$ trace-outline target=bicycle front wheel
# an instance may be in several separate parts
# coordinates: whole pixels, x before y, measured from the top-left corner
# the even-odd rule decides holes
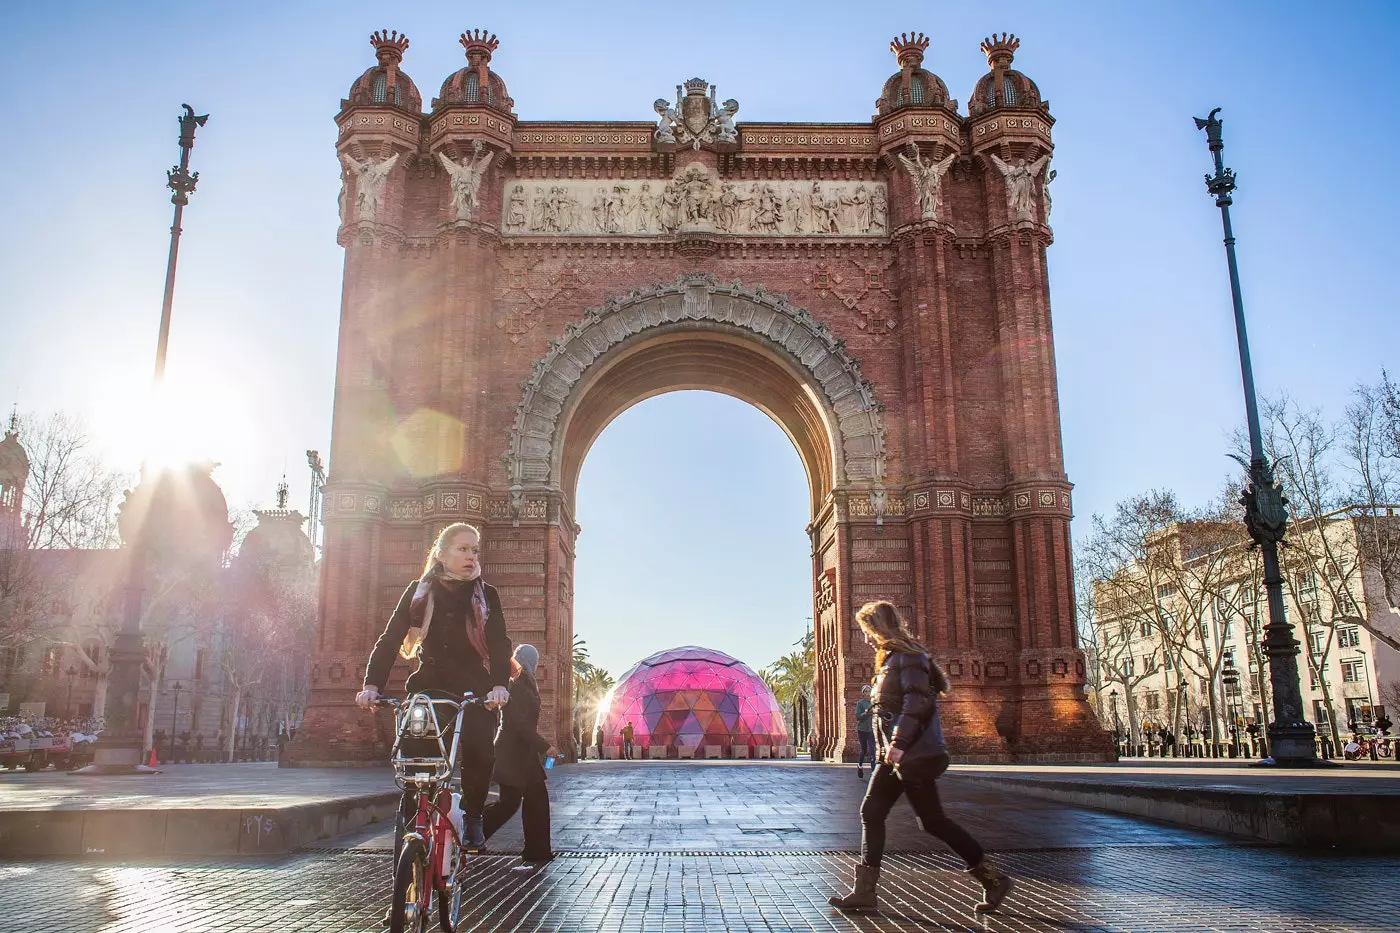
[[[430,902],[427,887],[427,851],[424,841],[412,836],[404,841],[396,868],[390,915],[390,933],[426,933]]]
[[[456,933],[461,927],[465,911],[465,885],[463,876],[465,868],[465,858],[458,861],[460,866],[456,876],[450,880],[448,885],[439,887],[437,891],[437,899],[440,927],[443,933]]]

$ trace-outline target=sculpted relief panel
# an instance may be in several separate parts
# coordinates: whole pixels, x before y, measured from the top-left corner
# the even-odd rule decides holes
[[[673,179],[581,180],[557,179],[510,180],[506,183],[503,198],[502,230],[505,234],[569,236],[660,235],[697,231],[750,235],[803,236],[886,236],[889,224],[889,202],[885,183],[877,181],[837,182],[807,181],[719,181],[703,168],[694,165]]]

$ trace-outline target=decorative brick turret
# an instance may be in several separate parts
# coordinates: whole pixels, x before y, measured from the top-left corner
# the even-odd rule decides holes
[[[1020,40],[1014,35],[1004,32],[999,36],[993,34],[982,41],[980,48],[987,57],[989,72],[980,79],[969,102],[969,112],[975,115],[996,109],[1007,108],[1045,111],[1048,105],[1041,100],[1039,89],[1035,83],[1019,72],[1011,69],[1014,54],[1020,46]]]
[[[900,71],[887,80],[876,103],[878,115],[884,115],[905,107],[935,107],[956,110],[956,101],[950,101],[945,83],[936,75],[922,68],[924,54],[931,41],[921,32],[899,34],[890,42],[890,49],[896,56]]]

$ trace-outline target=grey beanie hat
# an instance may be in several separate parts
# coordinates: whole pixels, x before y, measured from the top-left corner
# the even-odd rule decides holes
[[[523,669],[533,675],[539,660],[539,652],[534,646],[527,644],[519,644],[514,651],[514,659]]]

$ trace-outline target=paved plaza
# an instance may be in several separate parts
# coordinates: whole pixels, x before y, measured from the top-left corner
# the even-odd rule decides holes
[[[860,828],[856,812],[862,788],[851,766],[768,762],[731,763],[593,762],[563,767],[551,777],[555,842],[561,857],[537,871],[520,866],[518,821],[492,840],[492,853],[473,860],[468,881],[475,930],[680,931],[796,930],[1185,931],[1400,931],[1400,858],[1339,856],[1256,844],[1231,837],[1031,798],[953,773],[940,784],[948,810],[973,831],[1020,880],[1000,914],[982,920],[971,912],[976,892],[954,857],[922,835],[902,802],[891,817],[891,854],[886,863],[883,914],[848,918],[826,906],[825,897],[847,883]],[[389,836],[381,823],[278,858],[117,861],[29,860],[0,863],[0,928],[26,931],[216,933],[240,931],[375,931],[389,896]],[[214,768],[245,789],[255,785],[259,770]],[[375,772],[349,772],[341,778],[361,792]]]

